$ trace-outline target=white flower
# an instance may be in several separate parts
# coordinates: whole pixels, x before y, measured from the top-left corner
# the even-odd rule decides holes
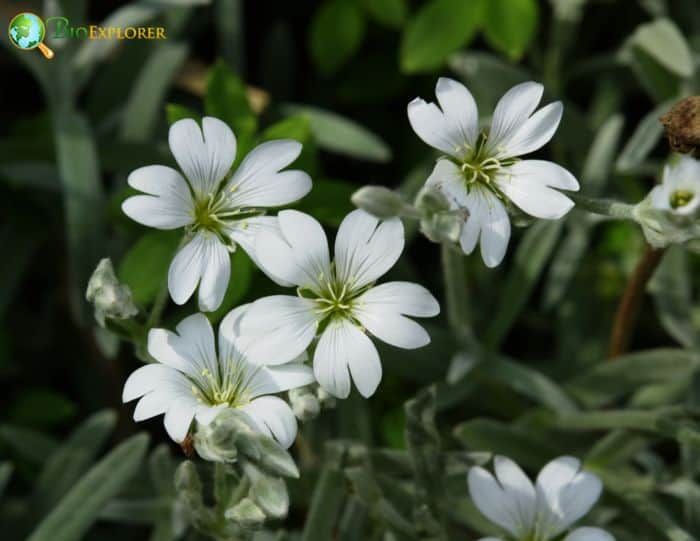
[[[555,188],[576,191],[579,187],[578,182],[567,170],[552,162],[540,160],[521,160],[517,157],[537,150],[549,141],[558,127],[563,109],[561,102],[552,103],[534,112],[543,94],[543,85],[533,82],[522,83],[510,89],[497,103],[489,131],[479,132],[477,105],[465,85],[448,78],[439,78],[436,87],[436,95],[440,107],[416,97],[408,106],[408,115],[412,128],[423,141],[446,154],[437,163],[426,184],[442,190],[449,200],[452,209],[467,209],[468,217],[461,231],[460,243],[464,253],[471,253],[480,239],[482,259],[489,268],[502,262],[510,237],[510,222],[506,207],[510,201],[527,214],[543,219],[559,219],[573,207],[573,202]]]
[[[134,420],[141,421],[165,413],[164,424],[170,437],[177,442],[184,441],[193,419],[206,426],[225,408],[233,408],[245,413],[260,432],[273,437],[286,448],[292,444],[297,432],[297,423],[289,405],[277,396],[268,396],[313,382],[313,374],[308,366],[298,363],[269,366],[250,362],[242,345],[244,341],[240,335],[240,319],[250,305],[245,305],[230,312],[219,325],[217,352],[213,328],[206,317],[200,313],[185,318],[177,325],[177,334],[164,329],[151,329],[148,339],[148,351],[158,362],[141,367],[131,374],[124,386],[123,402],[140,398],[134,412]]]
[[[495,480],[491,473],[480,467],[471,468],[468,477],[469,492],[476,507],[491,521],[506,530],[514,541],[550,541],[558,538],[575,522],[585,515],[599,498],[602,490],[602,483],[595,475],[581,470],[580,460],[565,456],[556,459],[547,464],[538,475],[535,486],[516,463],[506,457],[496,456],[494,460]],[[562,541],[614,541],[614,537],[600,528],[575,528]],[[498,538],[488,537],[479,541],[502,541]]]
[[[276,234],[265,232],[257,237],[256,251],[261,267],[281,285],[297,285],[297,296],[280,295],[263,298],[253,303],[241,325],[246,334],[264,337],[251,346],[250,354],[254,358],[275,358],[281,361],[292,359],[307,349],[316,336],[320,335],[313,358],[314,373],[318,383],[328,392],[343,399],[349,395],[351,377],[360,393],[366,397],[373,394],[381,380],[382,368],[377,350],[365,331],[385,342],[406,349],[418,348],[429,343],[430,339],[424,328],[405,316],[428,317],[439,314],[439,304],[423,286],[407,282],[390,282],[375,287],[374,282],[394,265],[403,250],[404,242],[403,224],[396,218],[382,221],[359,209],[347,215],[340,226],[335,243],[335,261],[331,264],[327,238],[320,224],[309,215],[290,210],[281,211],[278,216],[280,229]]]
[[[171,263],[168,276],[169,291],[175,303],[184,304],[199,286],[199,309],[211,312],[220,306],[228,284],[231,270],[229,252],[239,245],[255,260],[253,249],[254,236],[259,231],[274,226],[276,218],[263,216],[262,208],[282,206],[302,198],[311,189],[311,180],[306,173],[296,170],[280,171],[298,157],[303,146],[291,140],[279,140],[263,143],[249,153],[232,176],[227,177],[236,155],[236,140],[232,130],[223,122],[213,117],[203,117],[201,129],[192,118],[174,122],[169,131],[170,149],[187,180],[177,171],[167,166],[155,165],[139,168],[128,176],[130,186],[147,194],[130,197],[122,205],[123,211],[137,222],[159,229],[186,228],[186,240]]]
[[[685,217],[695,215],[700,207],[700,162],[688,156],[682,156],[678,162],[672,165],[666,165],[663,172],[662,183],[654,188],[650,193],[651,206],[656,209],[666,211],[674,215]]]

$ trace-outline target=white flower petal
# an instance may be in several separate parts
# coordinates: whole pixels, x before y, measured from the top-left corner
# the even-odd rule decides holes
[[[293,259],[288,264],[291,268],[295,262],[298,267],[306,276],[305,282],[296,284],[311,287],[323,279],[328,279],[331,274],[329,253],[327,237],[320,223],[312,217],[304,213],[293,210],[283,210],[278,215],[279,225],[283,236],[292,249]]]
[[[508,156],[518,156],[532,152],[540,148],[550,141],[559,126],[563,111],[563,106],[561,102],[554,102],[540,109],[527,120],[515,133],[508,141],[506,147],[506,152]]]
[[[525,160],[505,169],[503,173],[497,177],[495,182],[499,188],[510,200],[527,213],[538,218],[549,219],[560,219],[574,207],[574,202],[562,193],[549,186],[560,187],[571,190],[578,190],[578,184],[575,178],[563,168],[551,162],[535,160]]]
[[[172,394],[166,392],[152,391],[142,397],[138,402],[134,410],[133,418],[137,423],[165,413],[168,409],[172,402]]]
[[[463,250],[467,255],[474,249],[476,242],[480,239],[482,258],[487,267],[493,268],[501,262],[505,254],[510,236],[510,222],[505,208],[498,198],[486,189],[472,188],[468,198],[468,207],[469,215],[462,230],[460,241]]]
[[[444,117],[450,128],[450,133],[459,133],[462,141],[473,148],[476,143],[478,135],[478,112],[475,100],[467,88],[462,84],[450,78],[440,77],[436,85],[436,95],[441,108],[444,113]]]
[[[182,305],[189,299],[194,292],[199,282],[206,263],[205,259],[207,243],[204,234],[198,233],[181,248],[179,249],[170,265],[168,273],[168,286],[171,297],[176,304]]]
[[[425,346],[430,343],[430,337],[425,329],[418,323],[394,311],[368,306],[354,311],[354,315],[371,334],[383,341],[394,346],[406,349],[413,349]]]
[[[229,252],[225,245],[214,235],[206,235],[205,240],[204,252],[203,256],[204,260],[201,281],[199,286],[198,299],[199,310],[210,312],[218,309],[224,298],[229,283],[231,271],[231,261]]]
[[[438,315],[440,311],[439,303],[431,293],[424,287],[415,283],[400,281],[394,281],[381,284],[370,289],[357,299],[358,303],[406,315],[418,317],[432,317]]]
[[[285,448],[289,448],[294,441],[297,431],[297,424],[296,419],[289,405],[280,398],[271,396],[265,396],[257,398],[239,409],[249,415],[255,425],[261,432],[274,438]]]
[[[589,527],[582,527],[574,530],[565,537],[563,541],[615,541],[614,537],[606,531],[599,528]]]
[[[298,265],[293,249],[282,233],[278,225],[276,227],[266,228],[260,231],[255,238],[254,251],[258,266],[274,281],[280,285],[286,286],[297,285],[315,285],[315,280],[311,282],[311,279],[302,267]]]
[[[317,345],[313,360],[314,374],[319,384],[329,393],[340,398],[347,398],[350,392],[350,373],[359,392],[365,397],[372,396],[381,380],[382,369],[378,354],[370,339],[354,324],[346,320],[332,320],[324,331]]]
[[[197,408],[197,403],[193,396],[191,400],[184,400],[173,403],[168,409],[164,418],[164,424],[167,434],[176,442],[181,443],[186,437]]]
[[[216,374],[218,370],[218,360],[215,345],[215,338],[213,329],[208,319],[204,314],[199,313],[188,316],[184,319],[176,326],[176,330],[179,335],[177,341],[173,342],[173,347],[180,352],[183,357],[187,359],[196,366],[197,374],[205,369],[209,370],[212,374]]]
[[[425,187],[433,187],[439,190],[445,196],[449,203],[451,209],[466,208],[468,194],[465,179],[460,169],[455,163],[448,159],[438,159],[433,170],[425,183]]]
[[[242,338],[248,342],[244,345],[244,340],[238,342],[245,350],[245,355],[250,362],[263,365],[280,364],[290,361],[306,350],[316,334],[317,322],[314,303],[309,300],[291,296],[278,295],[262,298],[251,304],[241,322]]]
[[[191,223],[193,219],[192,212],[193,203],[189,189],[185,180],[177,171],[169,167],[154,165],[137,169],[130,174],[128,178],[129,185],[147,194],[130,197],[123,202],[122,209],[127,216],[144,225],[161,229],[175,229]]]
[[[494,111],[486,149],[489,154],[501,155],[515,133],[519,130],[534,111],[541,99],[543,92],[543,85],[533,82],[526,82],[517,85],[508,90],[500,99]]]
[[[460,158],[466,153],[465,143],[460,132],[453,129],[444,116],[441,110],[433,103],[426,103],[422,98],[416,98],[408,104],[407,111],[410,125],[419,138],[432,147],[450,155]]]
[[[234,161],[236,153],[236,139],[230,128],[221,120],[211,117],[203,117],[201,129],[193,119],[183,119],[176,122],[171,126],[169,133],[169,144],[172,152],[177,162],[189,181],[195,194],[199,197],[204,197],[214,192],[229,171]]]
[[[159,362],[186,374],[200,376],[202,371],[206,369],[213,374],[217,373],[218,365],[214,344],[214,337],[211,325],[206,317],[202,314],[194,314],[182,320],[176,328],[179,335],[164,329],[155,328],[149,331],[148,340],[148,353]]]
[[[537,500],[535,488],[530,480],[515,462],[506,457],[500,456],[494,457],[494,470],[499,483],[512,500],[517,511],[518,522],[526,528],[531,528],[534,522],[537,508]]]
[[[223,360],[238,359],[242,358],[242,353],[237,350],[236,342],[242,333],[241,328],[241,322],[251,304],[245,304],[235,308],[228,313],[219,324],[218,333],[218,338],[219,358]]]
[[[313,373],[310,367],[306,365],[297,363],[288,363],[277,366],[263,367],[257,367],[248,387],[251,397],[255,398],[262,395],[273,394],[310,384],[314,381]]]
[[[544,532],[550,532],[554,537],[588,512],[592,506],[598,499],[602,490],[602,484],[596,476],[580,469],[580,461],[573,457],[564,456],[556,459],[545,466],[538,476],[536,486],[538,497],[538,508]]]
[[[231,204],[236,207],[270,207],[286,205],[300,199],[310,191],[312,183],[310,176],[301,170],[279,171],[291,163],[301,154],[302,146],[299,142],[291,140],[276,140],[264,143],[252,150],[243,161],[225,188],[231,192]]]
[[[141,367],[136,370],[130,375],[125,383],[122,395],[122,401],[126,403],[159,388],[162,382],[167,381],[168,377],[178,372],[171,367],[163,364],[153,363]]]
[[[480,512],[492,522],[505,529],[517,538],[521,538],[528,533],[530,524],[522,523],[518,510],[518,502],[510,492],[505,490],[501,486],[488,471],[481,467],[473,467],[469,470],[468,479],[469,492],[473,502]]]
[[[340,226],[335,243],[335,253],[336,275],[340,282],[349,284],[354,290],[372,282],[384,274],[396,263],[404,247],[404,230],[401,221],[397,218],[381,221],[363,210],[357,209],[346,216]]]

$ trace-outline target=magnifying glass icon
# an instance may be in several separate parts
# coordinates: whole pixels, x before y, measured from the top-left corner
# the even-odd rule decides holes
[[[11,43],[20,49],[25,50],[39,49],[46,59],[52,59],[54,56],[54,51],[43,43],[46,33],[46,28],[42,19],[34,13],[28,12],[23,12],[13,17],[8,26],[8,33]]]

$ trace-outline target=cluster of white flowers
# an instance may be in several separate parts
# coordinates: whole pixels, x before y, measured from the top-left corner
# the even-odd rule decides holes
[[[177,327],[177,334],[163,329],[150,329],[147,352],[158,362],[136,370],[127,381],[123,393],[124,402],[140,398],[133,417],[138,421],[164,414],[165,428],[172,439],[181,443],[189,432],[193,420],[206,427],[223,408],[233,408],[248,415],[254,426],[288,448],[296,437],[297,423],[289,405],[275,394],[317,382],[327,392],[342,399],[350,395],[350,377],[364,397],[374,394],[382,375],[381,361],[368,333],[399,348],[417,348],[430,343],[427,331],[406,316],[427,317],[439,314],[439,304],[425,288],[410,282],[390,282],[375,287],[375,281],[395,264],[404,247],[404,228],[399,218],[381,221],[359,209],[344,218],[336,238],[334,263],[330,259],[327,237],[318,221],[299,211],[283,210],[277,217],[264,215],[264,209],[289,204],[303,197],[311,188],[311,178],[301,171],[283,170],[301,154],[301,144],[290,140],[269,141],[252,150],[232,175],[228,176],[236,154],[236,139],[230,128],[220,120],[205,116],[201,129],[193,119],[180,120],[172,125],[169,136],[170,148],[185,177],[172,168],[158,165],[139,168],[129,176],[128,184],[146,194],[129,197],[123,204],[124,213],[142,224],[162,229],[184,228],[184,240],[169,268],[168,282],[171,297],[178,304],[184,304],[199,286],[198,298],[200,311],[215,311],[221,304],[231,276],[229,252],[241,246],[261,269],[279,285],[297,287],[297,296],[271,296],[231,311],[220,324],[217,350],[212,328],[204,313],[185,318]],[[313,347],[313,370],[304,364],[309,348]]]
[[[165,430],[175,442],[184,442],[193,427],[208,428],[222,412],[244,418],[249,426],[288,449],[297,435],[295,411],[319,408],[317,403],[293,409],[278,394],[289,390],[298,401],[310,392],[303,387],[314,384],[336,398],[347,398],[353,384],[364,398],[374,394],[382,378],[382,364],[371,336],[398,348],[415,349],[430,343],[428,332],[411,318],[436,316],[441,309],[431,292],[411,282],[376,283],[396,262],[404,249],[404,226],[398,217],[377,218],[362,209],[349,213],[338,228],[332,259],[326,233],[315,218],[294,210],[281,210],[277,216],[266,216],[266,209],[282,207],[300,199],[311,189],[311,178],[300,170],[283,170],[299,156],[302,145],[292,140],[269,141],[252,150],[231,175],[237,143],[232,130],[219,119],[204,117],[201,127],[191,118],[173,123],[169,136],[170,148],[183,173],[159,164],[138,169],[127,178],[130,186],[144,193],[126,199],[122,210],[139,223],[161,229],[183,229],[183,241],[168,270],[168,289],[175,304],[185,304],[198,287],[198,310],[208,313],[220,307],[231,277],[230,253],[240,246],[269,278],[281,286],[296,288],[296,294],[268,296],[232,310],[219,324],[217,340],[207,315],[198,312],[180,321],[175,332],[159,328],[149,329],[147,349],[154,362],[138,369],[127,379],[122,400],[138,400],[133,416],[136,422],[164,414]],[[517,159],[549,142],[559,123],[563,107],[558,101],[535,112],[544,88],[531,82],[514,87],[498,102],[489,131],[479,131],[477,106],[466,87],[444,77],[436,85],[439,106],[416,99],[407,106],[412,127],[425,142],[444,153],[425,184],[447,200],[451,211],[463,212],[458,239],[464,253],[471,253],[480,240],[483,261],[491,268],[502,262],[509,239],[511,203],[534,217],[560,219],[574,204],[557,189],[578,190],[578,182],[568,171],[549,161]],[[472,468],[468,477],[469,490],[478,509],[516,541],[549,541],[561,536],[590,509],[601,493],[601,483],[594,475],[581,471],[579,460],[564,456],[544,467],[534,486],[518,466],[507,458],[495,457],[496,479],[483,468]],[[695,211],[700,202],[697,185],[670,181],[659,187],[652,200],[677,212]],[[613,537],[596,527],[571,530],[564,541],[610,541]],[[501,541],[491,536],[481,541]]]

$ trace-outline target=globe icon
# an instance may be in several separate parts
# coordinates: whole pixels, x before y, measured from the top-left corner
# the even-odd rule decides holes
[[[12,43],[19,48],[25,50],[31,50],[38,47],[46,58],[53,58],[53,53],[43,42],[45,35],[45,26],[43,20],[38,16],[32,13],[25,12],[17,15],[11,20],[8,29],[9,36]]]

